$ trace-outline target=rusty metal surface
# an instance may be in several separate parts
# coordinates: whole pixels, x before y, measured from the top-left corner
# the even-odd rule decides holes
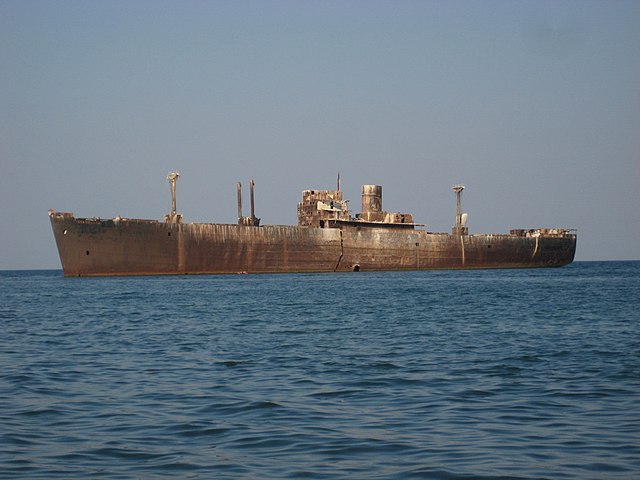
[[[302,193],[302,199],[298,206],[298,226],[324,226],[327,221],[339,219],[342,220],[350,220],[350,214],[347,204],[343,199],[341,190],[304,190]]]
[[[382,186],[365,184],[362,188],[362,211],[352,217],[347,202],[343,198],[338,174],[337,190],[304,190],[298,208],[298,226],[260,226],[260,219],[255,216],[254,181],[250,182],[250,216],[243,216],[241,184],[237,185],[238,209],[238,224],[184,224],[176,208],[176,181],[180,174],[173,172],[168,177],[171,187],[172,207],[164,222],[117,218],[110,220],[75,218],[73,214],[49,211],[51,221],[64,272],[67,276],[114,275],[196,274],[353,271],[370,270],[415,270],[424,269],[553,267],[565,265],[573,261],[577,236],[567,229],[517,229],[506,235],[467,235],[466,214],[461,209],[462,184],[454,187],[457,201],[455,225],[451,234],[435,233],[416,229],[412,214],[385,212],[382,207]]]
[[[50,217],[64,272],[67,276],[249,273],[440,269],[451,268],[490,268],[557,267],[573,262],[577,235],[569,233],[543,234],[539,229],[537,235],[512,234],[459,236],[429,233],[423,230],[367,227],[344,225],[340,228],[285,226],[251,226],[216,224],[184,224],[132,219],[77,219],[70,213],[50,212]]]

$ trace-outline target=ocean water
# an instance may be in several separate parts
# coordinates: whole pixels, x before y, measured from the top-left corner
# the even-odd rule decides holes
[[[278,275],[195,276],[130,278],[63,278],[60,271],[0,272],[0,477],[55,479],[158,479],[162,478],[217,479],[414,479],[573,479],[640,478],[640,262],[580,262],[558,269]]]

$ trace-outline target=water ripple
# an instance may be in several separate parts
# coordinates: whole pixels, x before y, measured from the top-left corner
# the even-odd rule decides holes
[[[640,298],[640,262],[578,263],[559,270],[432,272],[344,275],[271,275],[228,277],[65,279],[57,272],[0,272],[0,289],[6,297],[0,311],[3,339],[0,348],[0,478],[138,478],[489,479],[623,479],[640,477],[640,323],[632,298]]]

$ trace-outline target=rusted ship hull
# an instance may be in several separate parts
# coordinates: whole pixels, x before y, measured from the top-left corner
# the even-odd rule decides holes
[[[189,224],[129,219],[76,219],[73,214],[50,211],[50,218],[64,273],[68,276],[148,275],[308,272],[330,272],[394,270],[559,267],[573,262],[577,235],[564,232],[558,234],[524,230],[509,234],[456,235],[415,229],[363,227],[347,223],[329,228],[298,226],[254,226],[223,224]]]

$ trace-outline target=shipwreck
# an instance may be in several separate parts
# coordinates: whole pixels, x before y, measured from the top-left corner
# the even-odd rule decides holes
[[[467,214],[462,211],[463,184],[453,187],[456,198],[455,222],[450,233],[433,233],[415,223],[412,214],[385,212],[382,206],[382,187],[378,185],[362,185],[361,211],[353,216],[342,194],[339,175],[336,190],[304,190],[297,208],[298,225],[263,225],[255,215],[254,182],[250,182],[250,215],[243,216],[241,183],[237,185],[238,205],[238,220],[237,224],[185,223],[176,208],[176,183],[180,173],[172,172],[168,177],[171,188],[171,210],[162,221],[116,217],[111,219],[77,218],[71,213],[50,210],[49,215],[63,270],[65,276],[157,275],[309,272],[397,271],[406,270],[558,267],[571,263],[574,259],[577,235],[572,228],[514,228],[507,234],[470,234],[467,225]]]

